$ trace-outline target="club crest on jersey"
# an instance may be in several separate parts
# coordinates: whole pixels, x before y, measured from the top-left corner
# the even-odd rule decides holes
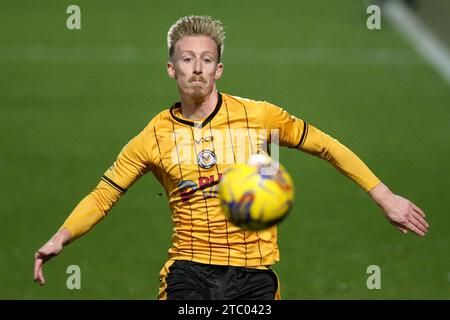
[[[204,150],[200,151],[197,157],[197,161],[200,166],[201,167],[205,169],[209,169],[215,165],[217,161],[217,160],[216,156],[214,152],[210,150]]]

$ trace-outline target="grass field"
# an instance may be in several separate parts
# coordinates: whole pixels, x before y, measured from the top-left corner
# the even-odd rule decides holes
[[[32,281],[33,253],[54,233],[81,198],[91,190],[125,143],[155,115],[178,99],[175,83],[166,76],[165,32],[178,17],[190,14],[208,14],[222,20],[227,27],[223,79],[218,83],[220,91],[277,104],[334,136],[357,153],[392,190],[412,200],[425,210],[431,228],[424,240],[411,235],[402,236],[382,216],[381,212],[363,191],[325,162],[291,150],[282,150],[281,159],[296,181],[297,195],[294,211],[278,229],[282,260],[274,267],[281,278],[283,299],[450,299],[450,223],[448,189],[449,180],[450,92],[448,84],[383,19],[381,31],[369,31],[366,26],[365,8],[362,1],[301,1],[142,1],[97,1],[77,0],[82,16],[82,30],[68,31],[65,25],[68,1],[12,1],[0,3],[0,194],[0,243],[3,256],[0,260],[0,299],[155,299],[159,284],[158,273],[167,256],[172,226],[166,198],[157,196],[163,189],[150,174],[141,179],[114,208],[109,216],[90,233],[66,248],[62,254],[44,267],[48,285],[40,287]],[[81,290],[68,290],[66,268],[73,264],[80,266],[82,273]],[[366,268],[374,264],[381,267],[382,290],[368,290]]]

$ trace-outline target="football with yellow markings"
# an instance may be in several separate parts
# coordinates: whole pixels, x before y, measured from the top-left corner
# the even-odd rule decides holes
[[[245,230],[252,230],[257,231],[266,229],[278,223],[284,219],[290,211],[293,205],[294,199],[294,184],[289,174],[283,166],[266,155],[256,154],[251,157],[250,161],[246,164],[236,164],[225,172],[219,184],[219,197],[223,212],[229,221]]]

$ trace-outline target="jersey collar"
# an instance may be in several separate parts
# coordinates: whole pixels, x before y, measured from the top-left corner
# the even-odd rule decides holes
[[[170,114],[174,120],[183,124],[195,127],[201,128],[208,124],[220,110],[222,103],[222,95],[219,91],[218,94],[218,99],[215,108],[211,114],[205,119],[201,123],[197,122],[191,121],[177,117],[174,112],[175,109],[180,108],[181,108],[181,102],[176,102],[170,109]]]

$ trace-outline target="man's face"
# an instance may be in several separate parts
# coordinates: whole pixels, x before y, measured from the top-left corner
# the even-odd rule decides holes
[[[212,92],[216,80],[221,78],[223,67],[222,63],[218,63],[218,57],[217,46],[214,40],[205,36],[185,36],[176,43],[174,53],[171,61],[167,63],[167,70],[170,77],[176,80],[180,92],[189,96],[195,99],[201,98]]]

